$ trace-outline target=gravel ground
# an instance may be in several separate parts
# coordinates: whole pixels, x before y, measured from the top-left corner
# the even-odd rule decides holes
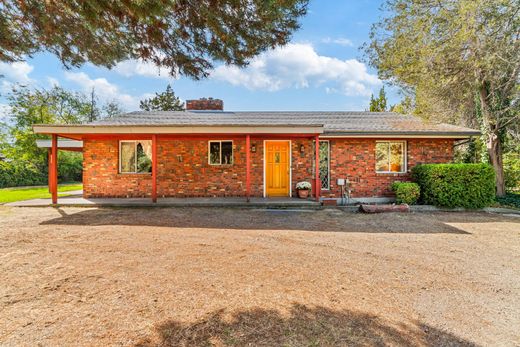
[[[520,217],[481,213],[352,214],[334,210],[312,211],[277,211],[191,208],[122,209],[68,208],[0,208],[0,344],[6,346],[102,346],[295,346],[388,345],[443,346],[473,345],[520,346]]]

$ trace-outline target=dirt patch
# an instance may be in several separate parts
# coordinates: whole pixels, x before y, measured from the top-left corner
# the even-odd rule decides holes
[[[426,213],[368,215],[344,213],[336,210],[311,212],[189,208],[138,209],[4,208],[0,209],[0,344],[5,345],[27,345],[224,346],[253,346],[421,345],[520,345],[520,222],[518,218],[481,213]]]

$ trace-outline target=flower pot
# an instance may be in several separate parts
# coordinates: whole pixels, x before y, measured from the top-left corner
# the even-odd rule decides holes
[[[299,189],[298,191],[297,189],[298,195],[299,198],[304,199],[308,198],[309,194],[309,190],[305,189]]]

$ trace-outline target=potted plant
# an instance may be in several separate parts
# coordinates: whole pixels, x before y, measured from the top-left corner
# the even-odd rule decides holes
[[[311,185],[309,182],[303,181],[297,183],[296,188],[298,195],[299,198],[304,199],[308,197],[309,196],[309,192],[311,189]]]

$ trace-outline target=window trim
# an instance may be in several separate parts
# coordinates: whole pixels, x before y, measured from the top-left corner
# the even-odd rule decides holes
[[[138,172],[137,169],[137,143],[141,141],[151,141],[149,140],[119,140],[119,146],[118,161],[119,163],[118,174],[127,175],[136,175],[134,174],[143,175],[151,175],[151,172]],[[137,171],[129,172],[122,172],[121,167],[121,157],[122,153],[121,149],[122,145],[123,142],[128,143],[134,143],[134,148],[135,154],[134,159],[135,157],[135,170]]]
[[[208,165],[215,166],[229,166],[234,164],[234,144],[233,140],[209,140],[208,143]],[[231,162],[230,164],[226,164],[222,163],[222,142],[231,142],[231,150],[232,148],[231,157]],[[211,143],[220,143],[220,163],[216,164],[211,163],[211,151],[210,153],[211,147]]]
[[[390,144],[395,143],[399,143],[402,145],[403,151],[403,167],[404,171],[400,171],[396,172],[392,171],[378,171],[377,168],[377,158],[375,158],[375,165],[376,163],[375,172],[378,174],[402,174],[407,173],[407,141],[401,140],[380,140],[376,141],[376,146],[377,146],[378,143],[386,143]],[[390,154],[389,152],[388,155],[388,160],[390,160]],[[390,146],[388,146],[388,151],[390,152]],[[388,166],[390,169],[390,163],[389,161]],[[373,149],[377,151],[376,147]]]
[[[328,178],[327,183],[328,181],[328,187],[326,188],[320,187],[321,190],[328,191],[330,191],[331,187],[331,183],[330,164],[331,159],[330,157],[331,151],[330,140],[321,140],[320,138],[319,142],[325,142],[328,144],[327,147],[327,159],[328,157],[327,164],[327,172]],[[320,185],[321,187],[321,177],[320,179]]]

